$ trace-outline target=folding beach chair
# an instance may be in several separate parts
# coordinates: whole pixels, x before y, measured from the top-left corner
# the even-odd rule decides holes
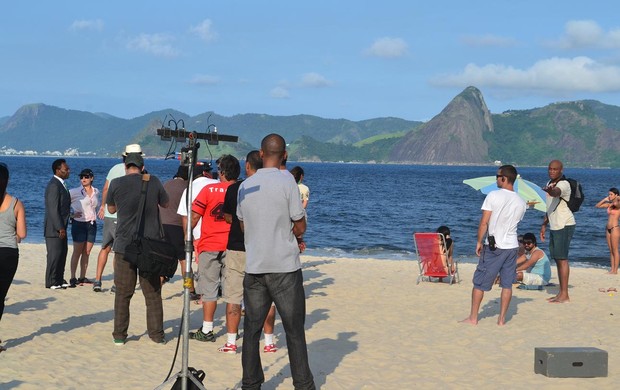
[[[447,255],[445,237],[439,233],[414,233],[413,237],[417,253],[419,269],[419,274],[416,285],[422,280],[431,281],[431,278],[448,278],[448,283],[451,284],[460,281],[458,274],[458,265],[456,261],[450,263]]]

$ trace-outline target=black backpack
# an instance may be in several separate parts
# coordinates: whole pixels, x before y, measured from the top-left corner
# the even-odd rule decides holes
[[[580,207],[584,200],[584,195],[581,184],[575,179],[562,177],[561,181],[562,180],[568,181],[571,189],[571,194],[567,203],[569,209],[573,212],[579,211]],[[564,200],[563,198],[560,199]]]

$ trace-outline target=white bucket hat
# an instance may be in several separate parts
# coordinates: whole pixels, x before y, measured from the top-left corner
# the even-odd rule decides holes
[[[127,156],[127,154],[132,153],[140,153],[141,156],[144,156],[144,152],[143,154],[139,144],[128,144],[130,145],[126,145],[124,153],[123,152],[122,156]]]

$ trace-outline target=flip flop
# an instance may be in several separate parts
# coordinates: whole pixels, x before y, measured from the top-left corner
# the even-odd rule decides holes
[[[604,288],[599,288],[598,290],[599,292],[603,292],[604,293],[608,291]]]
[[[613,287],[611,287],[607,289],[607,292],[617,292],[617,289]]]

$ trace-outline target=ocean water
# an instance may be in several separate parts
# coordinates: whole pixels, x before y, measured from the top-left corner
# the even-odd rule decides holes
[[[455,244],[455,256],[466,262],[476,262],[475,251],[476,233],[484,195],[461,182],[466,179],[496,174],[496,167],[394,165],[388,164],[298,163],[289,162],[289,169],[298,164],[305,169],[305,183],[311,191],[308,209],[307,254],[321,256],[416,260],[412,232],[434,231],[440,225],[449,225]],[[607,267],[609,263],[609,254],[605,238],[606,211],[592,207],[606,195],[610,187],[619,187],[616,170],[598,169],[566,168],[565,175],[578,179],[584,187],[585,201],[577,215],[577,229],[571,246],[570,259],[573,265]],[[43,243],[44,189],[52,174],[51,167],[53,157],[24,157],[2,156],[0,160],[8,164],[11,172],[9,191],[24,202],[27,212],[28,235],[26,242]],[[72,172],[67,184],[71,188],[79,185],[78,175],[81,169],[90,168],[96,173],[94,185],[101,190],[108,171],[120,158],[66,158]],[[178,167],[178,160],[146,159],[148,172],[157,175],[163,182],[173,177]],[[519,228],[520,233],[532,232],[538,235],[543,213],[529,208]],[[547,180],[546,167],[517,168],[523,178],[543,186]],[[547,242],[538,244],[543,249],[547,249]]]

